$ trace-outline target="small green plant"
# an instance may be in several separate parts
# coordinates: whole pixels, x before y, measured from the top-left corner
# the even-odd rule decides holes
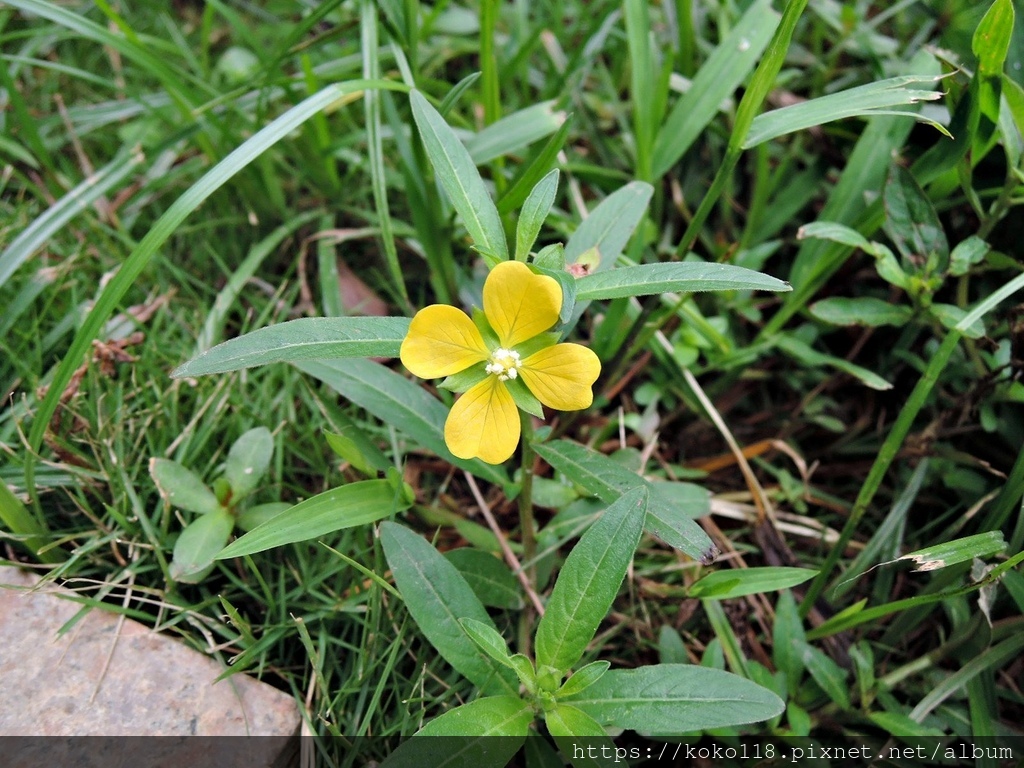
[[[211,488],[195,473],[177,461],[163,458],[150,459],[149,471],[162,496],[173,508],[198,515],[178,535],[168,573],[173,580],[185,583],[198,583],[207,577],[213,568],[216,555],[224,548],[236,526],[245,531],[251,530],[289,508],[289,503],[277,502],[249,505],[245,502],[259,486],[268,469],[273,452],[273,437],[266,427],[257,427],[245,432],[232,444],[225,462],[223,474],[214,481]]]

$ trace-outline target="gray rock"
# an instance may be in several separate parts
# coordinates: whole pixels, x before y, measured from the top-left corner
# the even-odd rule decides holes
[[[240,765],[263,766],[278,765],[283,751],[293,750],[301,715],[292,696],[240,673],[213,684],[224,668],[220,663],[134,621],[102,609],[93,609],[73,624],[66,626],[83,606],[67,599],[71,591],[48,585],[31,592],[39,578],[12,567],[0,566],[0,676],[3,692],[0,702],[0,736],[165,736],[256,736],[277,738],[218,741],[233,742],[236,752],[244,741],[262,745]],[[166,764],[197,766],[186,750],[210,749],[217,739],[138,739],[141,748],[159,742],[161,750],[182,749]],[[11,744],[57,746],[61,739],[2,739],[5,766],[11,766]],[[22,764],[93,765],[92,761],[55,759],[52,754],[45,762],[27,761]],[[137,740],[97,740],[92,746],[100,753],[104,745]],[[109,756],[98,764],[117,765]]]

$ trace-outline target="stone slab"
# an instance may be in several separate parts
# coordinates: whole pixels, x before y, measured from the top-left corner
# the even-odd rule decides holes
[[[32,591],[39,578],[12,567],[0,567],[0,736],[151,736],[174,737],[201,736],[253,736],[278,738],[260,740],[267,760],[247,758],[247,766],[280,765],[280,746],[295,741],[301,717],[293,697],[267,684],[241,674],[213,683],[224,670],[216,661],[134,621],[101,609],[93,609],[61,637],[58,632],[82,607],[66,598],[71,592],[48,584]],[[167,750],[176,742],[212,745],[208,739],[178,739],[159,740]],[[179,765],[197,765],[179,753]],[[96,749],[107,742],[112,740],[95,740]],[[0,749],[13,741],[2,739]],[[56,744],[60,739],[38,740]]]

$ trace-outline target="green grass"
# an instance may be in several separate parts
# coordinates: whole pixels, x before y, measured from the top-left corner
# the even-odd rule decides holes
[[[792,707],[782,720],[745,729],[766,739],[792,733],[863,735],[881,741],[917,726],[977,736],[1020,728],[1024,703],[1010,680],[1021,671],[1014,641],[1024,624],[1024,581],[1016,565],[994,586],[989,621],[980,610],[967,562],[929,573],[888,562],[902,554],[979,533],[1001,531],[1009,546],[989,564],[1005,562],[1024,546],[1024,436],[1021,323],[1012,295],[984,309],[982,338],[962,338],[929,309],[934,303],[972,309],[1020,276],[1022,177],[1016,147],[1024,118],[1012,92],[1024,51],[1020,13],[1006,54],[1007,111],[996,129],[984,107],[949,138],[909,117],[848,118],[743,148],[750,124],[762,110],[905,74],[936,75],[964,67],[938,84],[945,97],[916,107],[937,118],[968,97],[972,38],[986,7],[960,0],[908,3],[896,14],[875,2],[774,5],[793,37],[761,42],[777,58],[719,59],[722,77],[699,77],[751,2],[460,3],[66,4],[19,0],[1,8],[0,225],[0,478],[15,495],[0,497],[5,558],[52,565],[52,579],[92,579],[103,585],[90,596],[208,652],[211,636],[227,671],[252,673],[306,701],[318,745],[320,765],[359,765],[383,757],[430,718],[476,695],[473,688],[431,650],[400,601],[335,552],[389,579],[381,547],[369,526],[225,562],[196,587],[167,580],[173,541],[190,516],[166,506],[146,470],[151,457],[171,457],[213,482],[234,439],[255,425],[274,432],[275,456],[256,501],[298,501],[361,476],[331,452],[323,435],[353,424],[406,473],[418,502],[402,519],[444,549],[488,542],[466,479],[407,438],[287,364],[183,381],[168,375],[206,343],[300,316],[344,314],[331,261],[340,259],[398,314],[477,293],[482,277],[465,231],[436,183],[405,92],[415,86],[465,136],[547,100],[564,115],[524,145],[509,132],[482,168],[506,235],[531,184],[558,166],[563,181],[538,244],[567,241],[587,212],[633,179],[651,182],[654,195],[619,264],[665,261],[687,254],[764,271],[794,283],[792,294],[731,292],[594,301],[579,327],[610,371],[593,410],[554,428],[656,478],[693,480],[715,494],[707,529],[728,557],[712,567],[781,565],[823,570],[816,582],[722,602],[681,598],[704,568],[647,536],[638,548],[632,578],[583,661],[602,656],[623,667],[680,659],[722,666],[786,694]],[[878,275],[873,257],[839,242],[796,238],[799,227],[817,220],[838,221],[891,248],[903,224],[880,204],[894,152],[928,195],[950,247],[980,233],[993,249],[982,260],[932,288],[896,288]],[[592,508],[541,482],[538,571],[543,585]],[[813,303],[826,298],[873,298],[906,308],[912,319],[898,327],[838,327],[818,318]],[[496,486],[480,482],[505,534],[519,542],[517,512]],[[864,598],[876,613],[841,634],[826,620]],[[702,127],[682,142],[671,113],[692,81],[684,116]],[[491,611],[506,638],[516,638],[519,610]],[[103,368],[103,351],[137,330],[139,338]],[[732,460],[725,431],[748,451],[749,475]],[[362,230],[339,245],[312,238],[329,230]],[[928,282],[915,256],[895,254],[904,269]],[[949,62],[921,52],[928,44],[949,49]],[[363,79],[390,81],[367,99]],[[133,307],[156,307],[145,320],[128,320]],[[865,370],[893,386],[871,390]],[[748,87],[716,93],[730,78]]]

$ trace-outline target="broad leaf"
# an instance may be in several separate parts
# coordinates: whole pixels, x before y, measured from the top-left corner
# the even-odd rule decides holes
[[[397,493],[392,484],[386,480],[365,480],[326,491],[293,506],[245,534],[219,553],[218,560],[251,554],[287,544],[309,540],[337,531],[375,522],[409,506],[410,502]]]
[[[525,742],[534,713],[527,703],[514,696],[493,696],[462,705],[434,719],[381,763],[380,768],[479,768],[483,766],[505,766]]]
[[[570,704],[560,703],[545,713],[545,721],[549,732],[557,739],[564,737],[587,738],[606,738],[607,734],[602,726],[588,714]],[[608,745],[613,744],[608,738]]]
[[[653,484],[612,459],[571,441],[557,440],[548,443],[534,445],[536,452],[550,465],[606,503],[611,503],[630,490],[643,487],[651,491],[645,526],[647,531],[705,564],[712,562],[718,554],[717,548],[700,526],[691,518],[707,514],[707,497],[705,492],[703,504],[694,509],[679,505],[680,495],[669,493],[665,483]]]
[[[234,525],[234,517],[226,508],[199,516],[184,529],[178,538],[173,551],[173,559],[169,569],[170,576],[173,580],[189,583],[197,583],[209,573],[217,554],[222,550],[230,535]]]
[[[563,684],[556,694],[556,698],[566,698],[580,693],[601,678],[610,668],[610,661],[599,660],[586,665],[573,673]]]
[[[883,199],[886,216],[885,230],[903,256],[906,263],[915,263],[915,257],[923,258],[935,253],[939,260],[938,268],[943,271],[948,263],[949,250],[947,240],[937,214],[930,200],[923,191],[910,171],[893,162],[883,192]]]
[[[785,707],[783,701],[772,692],[742,677],[720,670],[685,664],[660,664],[629,670],[611,670],[580,694],[565,700],[603,724],[650,734],[675,734],[723,727],[767,720],[781,713]]]
[[[674,292],[695,292],[725,290],[749,290],[788,291],[792,288],[782,280],[745,268],[729,265],[698,262],[681,262],[675,263],[647,264],[618,268],[581,277],[577,281],[577,300],[609,299]]]
[[[687,589],[688,594],[694,598],[722,600],[790,588],[815,577],[818,572],[811,569],[788,567],[753,567],[722,570],[707,574]]]
[[[215,495],[203,482],[199,476],[176,461],[162,458],[151,458],[149,466],[149,471],[160,493],[172,506],[188,511],[203,514],[210,513],[223,509]]]
[[[537,629],[536,640],[536,659],[538,668],[551,667],[564,674],[580,659],[598,627],[609,611],[621,585],[642,533],[648,498],[647,490],[640,488],[626,493],[606,510],[600,519],[587,530],[565,560]]]
[[[459,622],[463,618],[474,619],[494,629],[493,622],[463,576],[431,545],[420,536],[401,525],[385,522],[380,525],[380,537],[384,553],[409,612],[427,639],[444,659],[485,693],[494,694],[517,694],[518,685],[512,671],[492,660],[478,648]]]
[[[315,359],[377,357],[393,357],[398,355],[401,344],[408,330],[410,319],[402,317],[332,317],[328,318],[302,318],[259,329],[219,344],[174,370],[171,375],[177,378],[227,372],[267,364]]]
[[[242,434],[231,447],[225,465],[225,476],[233,490],[232,502],[235,502],[247,495],[255,489],[266,472],[273,454],[273,438],[267,427],[257,427]]]
[[[475,245],[491,254],[499,261],[508,260],[508,251],[502,224],[496,208],[470,154],[446,122],[419,91],[414,90],[409,94],[413,116],[438,180],[458,214]]]

